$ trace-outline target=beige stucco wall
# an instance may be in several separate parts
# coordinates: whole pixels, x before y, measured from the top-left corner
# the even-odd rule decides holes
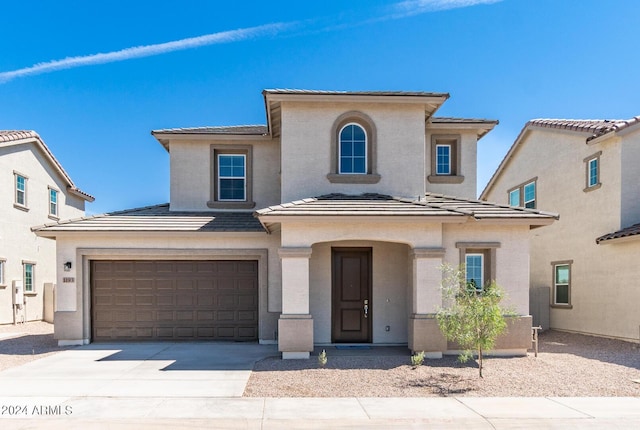
[[[240,145],[245,146],[250,144],[253,148],[253,200],[256,206],[250,210],[259,209],[280,203],[279,158],[279,141],[267,139],[249,140],[229,140],[217,141],[213,138],[205,140],[177,140],[171,142],[170,151],[170,196],[171,210],[201,211],[212,210],[206,205],[211,199],[211,174],[213,167],[211,161],[211,144],[224,145],[230,148]]]
[[[58,201],[59,219],[76,218],[84,215],[84,200],[68,194],[66,184],[40,151],[35,143],[12,145],[5,143],[0,148],[0,259],[5,259],[5,284],[0,286],[0,324],[13,323],[12,280],[23,280],[23,261],[35,262],[35,294],[27,295],[24,316],[27,321],[43,319],[43,307],[44,283],[56,281],[55,240],[38,237],[31,231],[31,227],[53,222],[49,215],[49,186],[58,190]],[[15,199],[14,170],[28,178],[27,183],[27,211],[14,207]]]
[[[444,262],[452,266],[458,266],[465,262],[460,260],[460,252],[456,246],[456,242],[496,242],[500,244],[496,251],[496,282],[505,290],[506,296],[502,304],[519,315],[529,315],[529,227],[524,225],[487,225],[472,222],[460,225],[455,224],[445,225],[443,229],[443,244],[446,249]]]
[[[281,134],[282,156],[282,201],[285,202],[332,193],[356,194],[371,192],[400,196],[416,197],[424,192],[425,174],[424,158],[425,144],[424,125],[425,121],[424,108],[417,105],[355,103],[318,103],[282,102],[282,129]],[[382,177],[377,184],[342,184],[330,183],[326,176],[330,172],[332,127],[337,118],[349,111],[362,112],[371,118],[377,130],[377,173]]]
[[[464,181],[458,184],[430,183],[427,179],[426,184],[426,191],[429,192],[468,198],[475,199],[477,195],[476,185],[477,183],[477,136],[475,132],[462,132],[453,128],[449,129],[440,129],[431,131],[427,128],[426,143],[425,161],[427,177],[431,174],[432,170],[430,165],[431,161],[431,156],[432,136],[459,136],[461,156],[460,163],[460,171],[457,175],[464,176]]]
[[[259,262],[259,339],[264,340],[275,340],[277,320],[281,304],[280,289],[271,287],[281,285],[281,274],[278,254],[279,236],[256,233],[233,234],[229,233],[197,233],[191,234],[141,233],[65,233],[57,238],[57,258],[59,266],[66,261],[74,263],[72,272],[58,272],[57,305],[55,335],[56,339],[65,341],[89,341],[91,332],[90,327],[89,260],[94,259],[229,259],[253,258],[263,253],[264,257],[256,258]],[[62,276],[76,278],[74,283],[62,283]]]
[[[530,133],[487,197],[488,200],[506,204],[509,189],[537,176],[537,208],[560,213],[560,220],[549,226],[531,231],[531,287],[545,286],[552,287],[552,262],[572,260],[571,299],[572,308],[552,307],[550,314],[551,328],[636,340],[639,336],[640,317],[638,311],[640,292],[635,284],[640,276],[637,266],[638,244],[624,244],[596,245],[595,238],[625,227],[640,215],[637,207],[637,166],[640,161],[637,133],[631,136],[635,141],[617,138],[590,145],[585,144],[587,135],[561,131],[536,130]],[[586,169],[583,159],[600,151],[600,188],[585,193]],[[621,170],[625,176],[625,186],[621,184]]]
[[[621,224],[623,228],[640,222],[640,131],[636,127],[634,131],[624,135],[620,138],[621,142]]]
[[[372,247],[372,295],[371,299],[372,337],[373,343],[407,343],[407,320],[410,310],[407,302],[410,289],[407,269],[408,247],[404,244],[362,241],[339,241],[341,242],[320,243],[313,246],[310,262],[310,286],[309,290],[310,300],[310,310],[314,323],[314,341],[319,344],[331,342],[332,267],[332,247]],[[389,331],[384,330],[389,325]]]

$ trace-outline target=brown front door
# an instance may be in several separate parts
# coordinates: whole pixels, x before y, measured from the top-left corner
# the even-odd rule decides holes
[[[371,321],[372,317],[371,288],[372,283],[371,268],[371,248],[332,248],[332,341],[337,343],[341,342],[356,343],[366,343],[371,342]]]

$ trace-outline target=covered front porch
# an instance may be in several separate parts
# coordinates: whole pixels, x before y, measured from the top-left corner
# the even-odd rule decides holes
[[[257,211],[258,218],[269,231],[281,233],[281,246],[278,251],[282,270],[281,295],[281,312],[278,323],[278,345],[283,357],[306,359],[317,345],[342,344],[407,345],[411,351],[424,351],[427,357],[437,358],[456,349],[456,345],[448,345],[437,324],[435,314],[443,303],[441,288],[443,262],[455,266],[462,264],[467,253],[483,254],[484,279],[495,279],[507,288],[508,302],[517,314],[509,323],[509,332],[496,346],[506,353],[523,353],[530,345],[531,320],[528,316],[528,230],[533,225],[544,225],[552,222],[552,216],[535,211],[499,206],[489,203],[429,194],[425,200],[412,200],[379,195],[329,195],[275,206]]]
[[[440,281],[444,252],[443,248],[416,248],[403,243],[361,239],[357,240],[339,240],[315,243],[308,247],[282,247],[279,252],[282,265],[282,311],[278,325],[278,344],[284,358],[308,358],[315,345],[345,344],[406,345],[412,350],[424,350],[432,357],[441,356],[447,345],[438,328],[433,316],[441,302]]]

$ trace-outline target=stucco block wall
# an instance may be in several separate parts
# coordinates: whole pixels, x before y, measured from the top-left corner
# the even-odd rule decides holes
[[[560,220],[550,226],[531,230],[531,287],[550,287],[553,302],[553,261],[573,261],[571,268],[571,307],[550,307],[550,328],[635,340],[640,338],[640,323],[637,309],[640,302],[640,293],[635,285],[640,274],[637,268],[638,243],[616,243],[596,245],[595,238],[640,221],[640,209],[638,205],[638,166],[640,162],[639,133],[635,133],[589,145],[585,143],[587,135],[561,131],[536,130],[531,132],[487,196],[488,200],[507,204],[507,190],[537,176],[537,205],[539,209],[560,213]],[[600,152],[600,188],[586,192],[586,168],[584,159]]]
[[[253,234],[199,234],[170,235],[162,233],[133,234],[121,233],[86,233],[63,235],[57,239],[57,255],[58,265],[62,265],[64,261],[71,261],[73,265],[72,272],[58,271],[57,307],[55,335],[57,340],[88,340],[91,336],[90,324],[89,259],[223,259],[246,258],[266,250],[265,267],[259,267],[259,339],[264,340],[275,340],[277,331],[277,320],[281,307],[281,273],[278,253],[279,243],[279,235]],[[75,283],[62,283],[62,277],[75,277]]]
[[[255,206],[252,210],[266,207],[280,203],[280,185],[279,176],[280,164],[279,141],[266,139],[248,140],[218,141],[213,139],[186,141],[172,141],[170,153],[170,198],[171,210],[201,211],[212,210],[206,205],[211,199],[211,174],[214,167],[212,163],[211,144],[228,147],[252,145],[253,179],[252,183]]]
[[[468,198],[475,199],[477,195],[477,135],[474,133],[464,132],[454,129],[440,129],[431,131],[427,130],[425,142],[426,143],[425,162],[427,176],[432,174],[431,160],[432,142],[432,136],[459,136],[460,140],[460,171],[458,175],[464,176],[463,182],[458,184],[452,184],[430,183],[427,179],[426,184],[426,191],[429,192]]]
[[[367,192],[373,192],[398,196],[416,197],[424,192],[425,175],[424,156],[425,151],[424,108],[416,105],[357,103],[308,103],[286,101],[282,103],[282,129],[281,134],[282,156],[282,201],[285,202],[332,193],[359,194]],[[343,114],[351,111],[362,112],[371,118],[377,130],[377,173],[382,176],[378,184],[338,184],[329,182],[326,176],[331,171],[331,133],[334,122]]]
[[[372,339],[374,343],[407,343],[407,321],[408,315],[407,296],[410,290],[407,268],[408,248],[405,244],[362,241],[339,241],[341,242],[320,243],[313,246],[310,262],[310,311],[314,321],[314,338],[316,343],[331,343],[332,269],[332,247],[372,247],[372,284],[371,313],[373,334]],[[385,330],[389,325],[389,331]]]
[[[31,227],[53,222],[49,215],[49,187],[58,190],[58,210],[60,219],[80,217],[84,215],[84,200],[68,194],[66,190],[66,184],[51,166],[34,143],[26,143],[0,147],[0,220],[0,259],[5,260],[5,283],[0,286],[0,324],[13,323],[12,280],[23,280],[23,261],[35,262],[34,293],[26,296],[26,305],[23,313],[25,321],[43,320],[43,309],[44,283],[56,283],[56,245],[54,240],[38,237],[31,231]],[[15,199],[15,187],[14,170],[27,178],[27,211],[14,207]]]

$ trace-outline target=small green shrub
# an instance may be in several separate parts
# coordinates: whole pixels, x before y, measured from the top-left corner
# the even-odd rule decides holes
[[[425,356],[425,352],[423,350],[422,352],[416,353],[411,356],[411,363],[414,368],[421,366],[423,364]]]
[[[321,353],[318,356],[318,362],[320,367],[324,367],[327,363],[328,360],[327,357],[326,351],[323,349]]]

